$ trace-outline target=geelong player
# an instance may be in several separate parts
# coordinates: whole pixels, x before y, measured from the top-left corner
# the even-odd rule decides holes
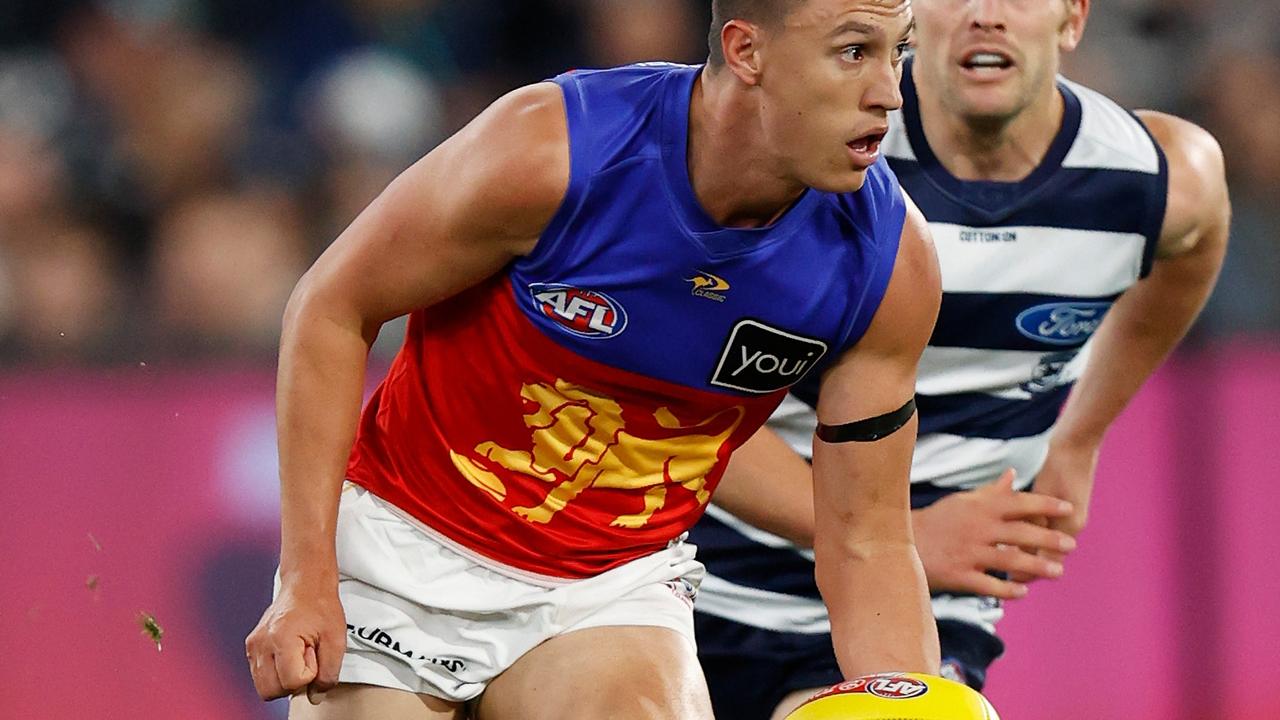
[[[657,64],[570,74],[512,92],[398,178],[344,233],[299,283],[286,312],[277,391],[282,491],[282,554],[276,597],[245,645],[255,685],[264,699],[293,695],[292,718],[561,718],[711,718],[710,706],[693,645],[691,600],[703,570],[681,537],[702,513],[734,449],[754,434],[796,381],[823,376],[818,414],[833,433],[814,458],[819,582],[833,603],[832,630],[845,673],[938,669],[937,643],[923,572],[911,541],[908,474],[915,427],[912,399],[917,364],[935,320],[941,290],[927,229],[878,154],[891,111],[900,107],[901,64],[912,22],[908,0],[726,0],[716,3],[711,61],[705,68]],[[361,416],[359,407],[366,354],[382,322],[410,313],[406,343]]]
[[[1060,54],[1077,46],[1088,14],[1088,0],[916,0],[917,50],[903,80],[904,107],[893,115],[884,151],[893,170],[929,221],[941,264],[944,295],[937,327],[923,356],[917,385],[920,425],[911,474],[914,533],[934,597],[945,672],[980,689],[988,666],[1004,649],[994,632],[1003,600],[1023,597],[1029,579],[1056,577],[1086,520],[1099,448],[1106,429],[1185,332],[1208,297],[1225,252],[1230,213],[1221,152],[1213,137],[1191,123],[1158,112],[1129,113],[1100,94],[1057,77]],[[762,432],[736,455],[716,502],[691,536],[708,571],[697,606],[698,645],[718,716],[745,719],[779,717],[812,689],[840,680],[808,554],[782,538],[808,546],[814,526],[808,466],[784,442],[806,457],[814,434],[815,385],[798,385],[771,422],[777,433]],[[839,599],[823,592],[833,619],[845,611]]]

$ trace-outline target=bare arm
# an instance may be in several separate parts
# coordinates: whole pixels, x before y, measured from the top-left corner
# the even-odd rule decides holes
[[[1138,113],[1166,154],[1169,171],[1167,210],[1151,274],[1128,290],[1111,308],[1095,336],[1089,366],[1072,392],[1054,432],[1046,465],[1036,481],[1036,489],[1070,501],[1076,510],[1070,517],[1050,521],[1050,526],[1077,535],[1086,522],[1098,450],[1106,430],[1188,330],[1206,302],[1220,270],[1227,245],[1230,209],[1221,150],[1211,134],[1186,121],[1157,112]]]
[[[895,670],[937,673],[939,661],[938,642],[922,569],[913,542],[909,509],[909,470],[918,421],[914,414],[906,427],[876,442],[814,443],[814,491],[816,579],[831,616],[833,641],[841,670],[848,676]],[[832,426],[893,412],[914,395],[916,365],[934,325],[940,301],[940,277],[936,258],[923,217],[910,203],[894,272],[879,310],[864,337],[829,370],[822,383],[818,410],[819,420]]]
[[[915,543],[931,592],[973,593],[1009,600],[1027,595],[1026,580],[1057,578],[1063,573],[1061,563],[1038,555],[1042,552],[1065,553],[1075,548],[1075,541],[1066,533],[1041,527],[1044,518],[1068,517],[1072,510],[1070,504],[1044,494],[1013,490],[1013,474],[1010,470],[995,482],[973,490],[955,493],[910,514]],[[771,429],[764,427],[734,454],[712,502],[748,523],[802,547],[813,547],[814,532],[813,474],[808,463]],[[1018,575],[1021,581],[1006,580],[987,574],[989,570]]]
[[[346,637],[337,596],[335,533],[339,494],[356,428],[368,350],[383,322],[416,309],[428,307],[484,280],[532,247],[559,205],[568,183],[567,129],[560,89],[544,84],[521,89],[498,101],[465,128],[403,173],[354,221],[299,282],[286,309],[278,373],[277,406],[282,502],[281,592],[247,642],[258,691],[265,699],[291,693],[310,683],[321,692],[334,685]]]
[[[734,452],[711,502],[754,526],[784,538],[801,547],[813,547],[814,528],[813,475],[810,465],[777,434],[766,426],[757,431],[747,442]]]

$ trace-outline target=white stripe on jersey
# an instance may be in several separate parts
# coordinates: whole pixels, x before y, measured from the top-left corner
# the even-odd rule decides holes
[[[1141,234],[1043,227],[995,227],[973,228],[944,223],[929,223],[942,271],[943,292],[994,293],[1026,293],[1094,297],[1116,294],[1131,286],[1140,273],[1145,242]],[[962,240],[973,229],[985,235],[996,233],[1018,238],[1012,241],[978,242]],[[1076,268],[1062,266],[1064,257],[1080,265]]]
[[[889,114],[890,124],[889,129],[882,141],[880,147],[881,154],[887,158],[894,158],[915,161],[916,157],[905,128],[901,112],[897,111]]]
[[[970,489],[992,481],[1012,466],[1018,474],[1014,486],[1020,489],[1027,487],[1043,465],[1047,452],[1049,431],[1039,435],[1007,440],[964,437],[942,433],[933,433],[919,436],[915,447],[910,476],[911,482],[930,482],[942,487]],[[816,426],[816,415],[809,407],[790,395],[770,419],[768,425],[801,456],[810,459],[813,433]],[[708,507],[708,514],[755,541],[771,547],[792,547],[786,540],[753,527],[713,505]]]
[[[935,618],[939,620],[956,620],[979,626],[991,634],[996,634],[995,625],[1002,619],[1004,612],[999,602],[991,598],[970,596],[939,595],[932,599],[932,606]]]
[[[768,427],[773,430],[797,453],[807,460],[812,460],[812,446],[817,424],[817,419],[815,411],[789,393],[768,420]]]
[[[942,395],[962,393],[985,393],[1004,399],[1030,400],[1034,396],[1019,386],[1033,379],[1033,374],[1047,353],[1042,351],[996,350],[927,346],[920,359],[916,392],[922,395]],[[1056,377],[1058,385],[1077,381],[1084,372],[1092,342],[1088,342],[1072,360],[1065,365]]]
[[[918,437],[912,462],[911,482],[929,482],[940,487],[971,489],[993,481],[1012,466],[1017,475],[1015,487],[1022,489],[1028,486],[1043,466],[1047,453],[1050,430],[1038,435],[1006,440],[983,438],[970,438],[942,433],[932,433]]]
[[[1146,130],[1137,119],[1100,93],[1060,77],[1061,81],[1079,98],[1082,111],[1080,128],[1076,139],[1062,163],[1063,168],[1111,169],[1155,174],[1159,173],[1159,157]]]
[[[734,583],[709,573],[702,581],[695,605],[696,611],[746,625],[772,631],[814,635],[828,634],[832,631],[826,605],[817,599],[772,592]],[[999,603],[986,597],[944,595],[933,597],[931,603],[935,618],[942,620],[958,620],[978,626],[992,634],[996,632],[995,624],[1003,617],[1003,610]]]
[[[736,584],[714,575],[708,574],[702,580],[695,604],[696,611],[724,618],[742,624],[773,631],[806,634],[829,634],[831,630],[827,609],[822,601],[812,598],[783,594]]]
[[[799,548],[790,541],[786,539],[750,525],[727,511],[713,504],[708,504],[705,513],[756,543],[773,548],[792,550],[809,560],[814,561],[813,550]]]

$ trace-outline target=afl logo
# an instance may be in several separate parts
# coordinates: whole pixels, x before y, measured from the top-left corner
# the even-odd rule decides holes
[[[866,691],[872,695],[887,699],[911,699],[925,694],[928,690],[927,684],[917,679],[905,676],[896,677],[879,677],[871,680],[866,687]]]
[[[536,283],[529,286],[534,303],[539,312],[563,330],[579,337],[598,339],[614,337],[622,333],[626,327],[627,319],[625,311],[620,304],[605,294],[559,283]]]
[[[1018,315],[1015,322],[1018,331],[1027,338],[1055,345],[1082,345],[1099,327],[1105,314],[1111,306],[1111,302],[1065,302],[1039,305],[1028,309]]]

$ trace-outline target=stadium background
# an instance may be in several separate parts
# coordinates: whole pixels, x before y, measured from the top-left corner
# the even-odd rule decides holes
[[[0,0],[0,507],[0,718],[283,718],[283,703],[258,704],[243,666],[242,639],[266,604],[277,545],[272,373],[280,313],[291,286],[312,259],[391,177],[506,89],[566,70],[656,58],[698,61],[704,54],[707,0]],[[1097,0],[1082,50],[1070,59],[1068,74],[1130,105],[1182,113],[1215,131],[1227,154],[1235,211],[1232,246],[1218,291],[1188,342],[1127,412],[1104,448],[1095,513],[1063,581],[1035,586],[1030,598],[1009,607],[1010,652],[994,671],[989,693],[1006,718],[1021,720],[1272,720],[1280,716],[1280,683],[1275,677],[1280,621],[1276,404],[1280,387],[1280,5],[1263,0]],[[139,612],[153,613],[165,631],[162,652],[140,632]],[[398,343],[399,329],[389,327],[372,359],[375,378]]]

